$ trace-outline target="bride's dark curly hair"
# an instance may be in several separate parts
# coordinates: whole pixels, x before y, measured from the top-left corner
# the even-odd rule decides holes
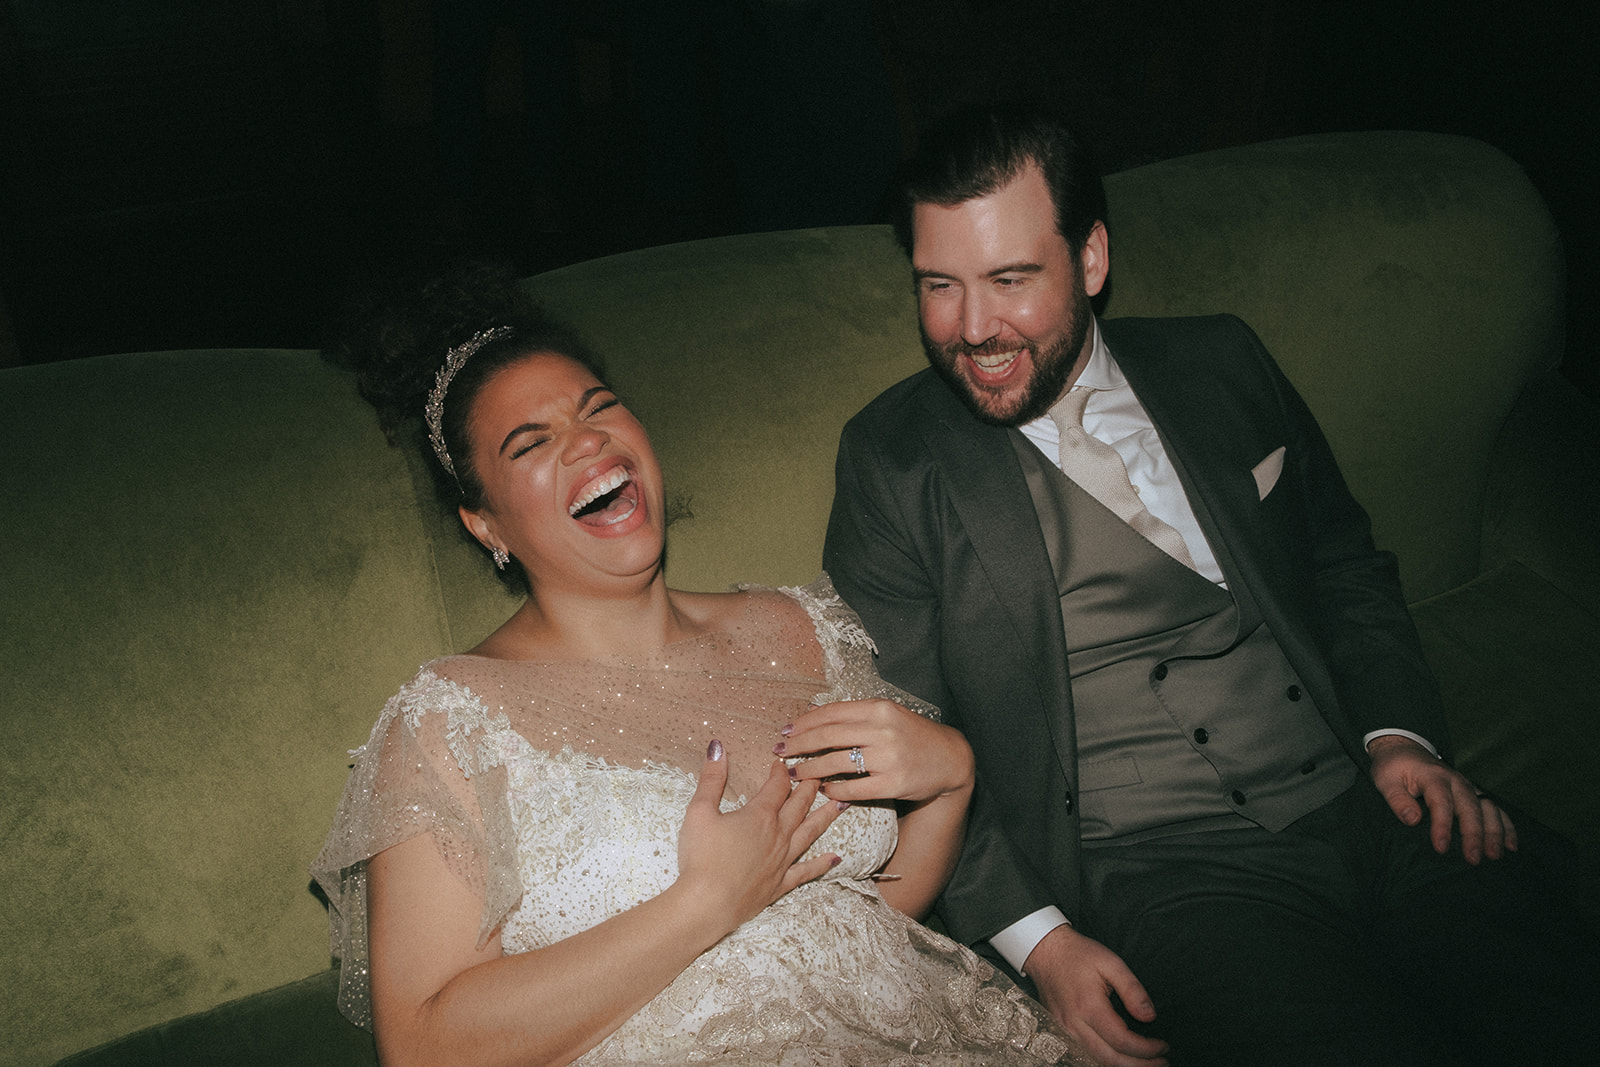
[[[545,314],[527,292],[508,263],[469,260],[428,276],[409,275],[370,285],[352,301],[322,349],[325,360],[354,372],[360,395],[373,406],[389,443],[416,448],[432,473],[440,503],[453,518],[459,505],[474,511],[483,505],[483,485],[471,462],[472,443],[468,431],[469,416],[479,390],[498,371],[535,353],[558,353],[586,366],[602,383],[608,380],[597,358],[571,330]],[[451,349],[492,327],[511,327],[510,334],[482,345],[452,378],[445,396],[441,429],[456,474],[445,470],[429,443],[423,412],[437,373]],[[500,572],[517,591],[526,591],[526,581],[518,567]]]

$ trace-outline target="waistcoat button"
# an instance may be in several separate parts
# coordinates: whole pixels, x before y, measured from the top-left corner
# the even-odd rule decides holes
[[[1157,682],[1165,679],[1168,673],[1168,667],[1164,664],[1158,664],[1152,672],[1152,676]]]
[[[1234,803],[1241,806],[1246,803],[1246,796],[1239,790],[1234,790],[1231,795],[1231,797]]]
[[[1315,770],[1316,764],[1314,760],[1308,760],[1300,766],[1299,770],[1302,775],[1309,775]]]
[[[1204,744],[1208,742],[1209,738],[1208,732],[1203,728],[1197,728],[1193,733],[1194,740],[1199,744]]]
[[[1302,689],[1297,685],[1290,685],[1286,691],[1287,698],[1291,701],[1300,701],[1302,694]]]
[[[1074,803],[1071,793],[1069,791],[1064,794],[1063,802],[1066,813],[1070,815],[1073,811]]]

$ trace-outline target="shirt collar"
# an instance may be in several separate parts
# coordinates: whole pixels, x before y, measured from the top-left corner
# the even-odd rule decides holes
[[[1112,390],[1125,386],[1126,380],[1110,353],[1103,339],[1097,317],[1091,317],[1092,341],[1090,358],[1074,385],[1099,390]]]

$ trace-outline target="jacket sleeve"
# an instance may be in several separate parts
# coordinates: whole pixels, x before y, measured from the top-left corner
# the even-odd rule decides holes
[[[878,668],[887,681],[943,708],[946,722],[963,730],[963,709],[946,677],[943,658],[945,610],[941,605],[942,577],[934,517],[906,506],[929,491],[914,472],[890,471],[898,461],[874,445],[870,430],[854,421],[844,430],[836,466],[836,489],[824,551],[824,565],[845,601],[860,615],[878,649]],[[974,944],[1046,905],[1075,906],[1054,898],[1041,879],[1022,862],[980,772],[961,858],[937,910],[952,937]]]
[[[1299,488],[1307,535],[1305,541],[1313,607],[1310,617],[1341,707],[1359,737],[1379,728],[1401,728],[1426,737],[1444,754],[1449,742],[1436,681],[1426,663],[1419,638],[1403,596],[1395,556],[1374,546],[1369,515],[1352,495],[1321,430],[1305,402],[1256,342],[1271,375],[1290,433],[1289,453],[1297,467],[1293,481]]]

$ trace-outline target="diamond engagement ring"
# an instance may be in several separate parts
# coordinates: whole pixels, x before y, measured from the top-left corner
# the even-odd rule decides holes
[[[864,757],[859,747],[853,747],[849,753],[849,757],[853,764],[855,769],[855,773],[862,775],[867,774]]]

